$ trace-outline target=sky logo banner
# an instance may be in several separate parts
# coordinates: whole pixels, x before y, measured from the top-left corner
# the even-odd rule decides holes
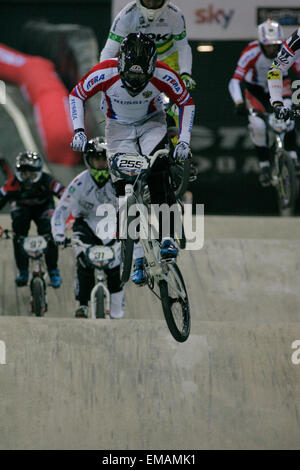
[[[208,7],[204,8],[197,9],[195,12],[196,18],[196,23],[201,24],[216,24],[220,25],[223,29],[227,29],[235,12],[235,9],[226,10],[222,8],[216,8],[213,4],[209,4]]]

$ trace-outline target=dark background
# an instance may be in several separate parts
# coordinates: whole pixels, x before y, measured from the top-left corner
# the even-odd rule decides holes
[[[258,163],[247,133],[247,120],[233,115],[233,105],[228,90],[228,83],[232,75],[241,52],[249,41],[217,41],[213,42],[215,48],[213,53],[198,53],[196,48],[200,41],[190,41],[193,54],[193,75],[198,85],[193,94],[196,105],[196,114],[192,142],[194,158],[198,171],[198,180],[190,185],[194,198],[194,202],[205,204],[205,212],[213,214],[247,214],[276,215],[277,211],[275,195],[272,188],[262,188],[258,182]],[[34,19],[46,20],[50,23],[73,23],[91,27],[97,37],[100,51],[104,45],[111,25],[111,0],[62,0],[40,1],[12,0],[8,1],[0,0],[0,42],[22,51],[24,47],[22,36],[23,25],[28,21]]]

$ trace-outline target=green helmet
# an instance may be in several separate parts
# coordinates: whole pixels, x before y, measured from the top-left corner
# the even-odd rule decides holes
[[[107,161],[107,157],[106,153],[107,151],[107,147],[104,139],[100,137],[97,137],[90,140],[87,145],[84,153],[83,153],[85,165],[86,165],[91,175],[97,186],[101,188],[106,184],[110,177],[108,168],[100,169],[95,168],[93,164],[93,160],[94,158],[98,159],[102,159]]]

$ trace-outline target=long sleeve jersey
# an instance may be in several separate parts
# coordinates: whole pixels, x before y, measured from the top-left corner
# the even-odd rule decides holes
[[[8,202],[14,202],[19,206],[37,206],[52,202],[53,202],[53,196],[60,198],[64,192],[65,188],[62,184],[49,174],[43,172],[39,181],[31,186],[31,188],[27,189],[19,182],[16,176],[12,176],[0,189],[0,210]]]
[[[97,210],[99,206],[108,204],[117,210],[118,206],[118,200],[110,180],[100,189],[95,182],[87,169],[73,179],[65,191],[55,210],[51,220],[52,232],[54,236],[58,234],[64,234],[66,221],[71,212],[74,218],[82,218],[87,224],[97,237],[97,225],[105,216],[97,215]],[[108,244],[112,240],[109,237],[101,240],[104,244]],[[115,225],[115,217],[110,223]]]
[[[128,124],[142,123],[156,114],[163,111],[162,91],[179,107],[179,124],[180,136],[179,140],[189,143],[190,141],[195,109],[193,100],[180,77],[175,71],[162,62],[158,61],[152,78],[144,89],[137,96],[133,97],[126,90],[123,85],[118,72],[118,59],[109,59],[94,66],[79,82],[70,93],[69,101],[70,103],[70,111],[74,129],[84,128],[84,102],[98,92],[103,92],[104,96],[102,109],[108,119]]]
[[[241,88],[240,84],[244,81],[248,83],[260,86],[268,94],[268,82],[267,75],[273,60],[266,57],[262,52],[258,41],[254,41],[249,43],[247,47],[243,51],[240,57],[232,79],[229,81],[229,90],[233,100],[236,103],[243,100]],[[295,72],[300,75],[300,63],[295,63],[293,67]],[[283,73],[283,77],[287,77],[287,72],[286,69]]]
[[[176,5],[169,3],[155,20],[150,22],[143,15],[141,11],[137,6],[135,1],[132,1],[122,9],[115,19],[113,23],[105,46],[101,53],[100,61],[115,57],[118,53],[120,45],[125,36],[131,33],[140,31],[148,36],[155,42],[158,54],[158,59],[166,63],[181,74],[185,73],[192,74],[192,52],[187,40],[185,18],[181,11]]]
[[[283,77],[291,67],[296,71],[298,76],[300,76],[300,28],[297,29],[283,44],[282,48],[273,62],[268,73],[268,84],[271,100],[270,98],[271,104],[277,101],[282,102]]]

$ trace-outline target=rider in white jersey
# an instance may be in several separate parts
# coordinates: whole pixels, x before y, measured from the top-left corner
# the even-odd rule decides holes
[[[162,61],[166,63],[180,74],[188,89],[192,90],[196,84],[192,77],[192,53],[186,37],[186,27],[184,15],[179,8],[168,0],[136,0],[131,2],[122,9],[113,22],[107,41],[104,48],[101,53],[100,61],[112,58],[118,55],[120,44],[126,35],[140,31],[150,37],[155,43],[158,55],[158,60]]]
[[[97,137],[91,141],[95,144],[95,149],[89,149],[84,154],[84,159],[88,169],[79,174],[69,185],[56,208],[51,221],[53,238],[59,244],[63,244],[65,239],[65,231],[66,221],[71,213],[75,219],[73,230],[75,236],[85,243],[93,245],[103,245],[110,246],[117,243],[114,230],[115,218],[111,220],[110,232],[107,237],[99,238],[97,234],[97,224],[106,217],[97,215],[97,208],[106,204],[112,206],[117,210],[118,201],[109,176],[106,157],[106,148]],[[79,302],[79,307],[74,315],[78,318],[88,318],[88,303],[94,283],[94,269],[87,265],[83,247],[76,247],[77,267],[76,298]],[[124,291],[120,281],[120,252],[110,264],[106,271],[108,287],[111,294],[111,309],[110,314],[111,318],[121,318],[124,314]]]
[[[76,151],[84,151],[87,139],[84,129],[84,101],[99,92],[103,92],[106,104],[106,124],[105,135],[109,152],[113,154],[120,152],[148,155],[152,155],[158,150],[168,148],[168,140],[166,118],[160,93],[164,92],[179,108],[180,130],[179,141],[172,156],[175,160],[182,161],[190,158],[191,154],[189,143],[190,143],[195,108],[193,100],[179,75],[165,64],[156,60],[157,52],[154,42],[141,32],[129,34],[122,42],[118,59],[105,60],[94,67],[83,77],[70,93],[70,111],[75,134],[72,143],[72,148]],[[170,208],[176,201],[170,182],[169,163],[168,159],[159,158],[154,162],[147,180],[152,204],[167,204]],[[174,243],[174,227],[171,227],[169,234],[162,237],[161,256],[165,258],[176,258],[178,250]],[[125,180],[114,181],[118,197],[123,195],[125,190]]]
[[[268,75],[268,83],[271,100],[270,101],[274,108],[276,114],[278,118],[285,119],[289,118],[289,109],[286,107],[283,99],[284,93],[283,82],[284,84],[283,78],[289,69],[292,67],[298,71],[298,75],[300,75],[300,65],[299,67],[300,59],[300,28],[298,28],[287,40],[283,42],[283,46],[271,65]]]
[[[270,97],[268,88],[267,75],[268,71],[273,60],[281,46],[283,41],[283,33],[280,26],[276,21],[268,20],[258,26],[258,40],[252,42],[243,50],[232,78],[229,83],[229,90],[232,98],[235,104],[236,113],[241,115],[248,114],[247,109],[253,108],[262,112],[270,111]],[[266,187],[270,182],[270,150],[267,144],[267,132],[265,122],[259,117],[255,115],[249,115],[249,126],[251,138],[255,146],[261,170],[260,179],[261,183]],[[296,141],[296,137],[293,123],[292,122],[290,128],[285,137],[285,146],[297,165]],[[291,107],[291,87],[286,70],[283,74],[283,98],[286,106]],[[300,65],[296,63],[295,72],[300,75]],[[245,93],[245,101],[241,89],[241,83],[244,83]]]

